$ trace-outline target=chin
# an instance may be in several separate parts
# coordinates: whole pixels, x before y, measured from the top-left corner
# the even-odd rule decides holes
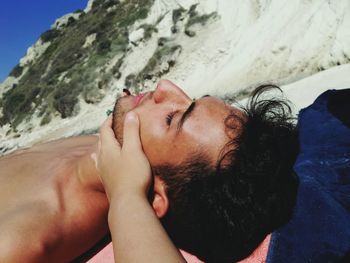
[[[133,109],[132,104],[132,100],[131,96],[127,96],[129,97],[122,97],[118,98],[115,104],[113,112],[113,120],[112,127],[116,138],[120,144],[121,146],[123,142],[123,129],[125,116],[129,111]]]

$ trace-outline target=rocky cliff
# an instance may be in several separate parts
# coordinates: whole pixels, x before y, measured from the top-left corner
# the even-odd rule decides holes
[[[85,10],[80,10],[57,19],[50,29],[43,33],[0,86],[0,152],[6,152],[17,147],[30,145],[37,142],[96,130],[105,116],[104,112],[111,107],[122,88],[127,87],[136,92],[154,88],[159,78],[168,78],[177,83],[193,96],[198,96],[204,92],[220,96],[242,95],[259,83],[272,81],[278,84],[287,84],[323,70],[350,62],[350,2],[346,0],[317,1],[301,0],[292,1],[282,0],[253,0],[241,1],[219,0],[90,0]]]

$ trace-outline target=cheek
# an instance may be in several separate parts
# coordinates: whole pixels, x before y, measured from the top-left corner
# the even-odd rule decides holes
[[[161,165],[167,162],[168,158],[169,160],[168,151],[169,145],[161,139],[156,137],[149,138],[148,135],[143,141],[142,143],[144,152],[148,159],[151,165],[152,166]]]
[[[142,144],[143,150],[151,164],[152,165],[159,164],[167,158],[166,154],[166,150],[169,145],[166,140],[167,136],[167,130],[165,125],[161,123],[161,121],[156,113],[147,112],[143,112],[143,113],[139,115],[140,119],[140,137]]]
[[[145,108],[147,109],[142,110],[142,112],[137,112],[139,116],[140,124],[140,135],[142,143],[144,143],[148,145],[150,143],[157,138],[159,139],[165,135],[165,122],[161,124],[162,113],[149,109]]]
[[[186,152],[188,145],[179,138],[175,141],[165,126],[156,122],[152,124],[149,123],[151,122],[147,122],[140,127],[141,133],[140,135],[144,152],[148,159],[152,167],[159,165],[169,164],[176,165],[182,162]]]
[[[145,148],[145,150],[148,150],[148,148],[153,148],[150,146],[156,146],[162,142],[162,139],[165,135],[163,130],[161,126],[154,123],[146,122],[142,122],[140,126],[140,136],[142,143]]]

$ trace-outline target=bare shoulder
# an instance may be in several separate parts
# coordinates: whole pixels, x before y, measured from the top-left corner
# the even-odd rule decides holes
[[[34,154],[45,153],[45,154],[49,152],[50,156],[57,154],[66,153],[71,150],[78,149],[83,149],[88,148],[97,143],[98,139],[98,135],[91,135],[87,136],[80,136],[64,138],[46,142],[36,144],[31,147],[22,148],[15,151],[6,155],[0,156],[0,161],[5,159],[7,160],[13,158],[15,155],[16,159],[18,156]]]
[[[48,148],[50,149],[54,148],[58,150],[62,148],[67,148],[84,147],[84,146],[88,147],[92,145],[98,141],[98,136],[96,135],[89,135],[87,136],[78,136],[59,139],[39,144],[36,145],[31,148],[34,149],[44,149]]]
[[[76,136],[64,138],[52,141],[45,143],[46,144],[52,143],[53,144],[70,144],[77,145],[86,144],[90,144],[96,142],[98,139],[98,135],[85,135],[83,136]]]

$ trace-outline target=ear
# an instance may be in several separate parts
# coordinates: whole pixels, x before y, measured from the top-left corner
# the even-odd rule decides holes
[[[158,218],[162,218],[167,212],[169,207],[168,198],[166,192],[166,187],[163,181],[157,176],[155,176],[154,181],[154,198],[152,202],[152,206]]]

